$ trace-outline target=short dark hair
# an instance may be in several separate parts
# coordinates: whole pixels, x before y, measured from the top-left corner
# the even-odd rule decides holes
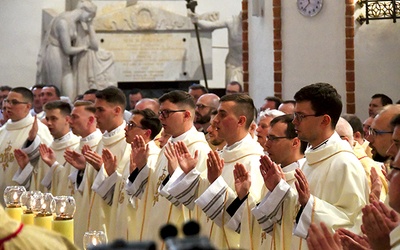
[[[33,100],[33,93],[28,88],[22,87],[15,87],[10,90],[10,92],[13,92],[21,94],[24,100],[25,101],[31,104],[32,104]]]
[[[49,102],[44,105],[44,110],[47,111],[52,110],[59,109],[61,114],[62,114],[65,116],[69,116],[71,113],[71,105],[68,103],[63,101],[57,100]]]
[[[44,85],[43,88],[46,87],[53,88],[55,91],[56,96],[59,97],[61,96],[61,93],[58,87],[54,85],[50,84],[51,85]]]
[[[344,114],[346,115],[342,115],[342,119],[343,118],[350,124],[352,128],[354,133],[357,132],[359,132],[362,136],[363,138],[365,135],[364,133],[362,121],[356,115],[352,114]]]
[[[193,84],[189,86],[189,90],[200,90],[204,93],[203,94],[209,93],[208,89],[204,86],[200,84],[195,84],[197,83]]]
[[[138,94],[139,93],[142,97],[143,95],[140,89],[136,88],[134,88],[130,90],[129,95],[131,95]]]
[[[0,91],[10,91],[13,89],[11,87],[7,85],[2,85],[4,86],[0,86]]]
[[[188,93],[184,91],[180,90],[174,90],[162,95],[159,99],[159,103],[161,104],[166,101],[170,101],[172,103],[179,105],[187,106],[194,110],[195,108],[195,103],[193,97]]]
[[[373,99],[380,98],[382,105],[383,106],[385,106],[389,104],[393,104],[393,102],[391,98],[384,94],[378,93],[379,94],[375,94],[370,98]]]
[[[243,88],[241,84],[239,82],[235,81],[232,81],[227,84],[229,85],[234,85],[239,86],[239,92],[242,93],[243,92]]]
[[[84,92],[83,95],[92,94],[97,94],[95,93],[99,90],[93,88],[91,89],[90,89]]]
[[[284,115],[276,117],[272,120],[271,119],[270,125],[271,127],[280,122],[286,124],[287,126],[287,128],[285,132],[285,136],[289,138],[289,139],[293,139],[299,136],[297,135],[294,124],[292,123],[294,116],[291,114],[286,114],[288,115]],[[305,151],[307,147],[308,143],[304,141],[301,141],[300,151],[302,155]]]
[[[327,83],[315,83],[302,88],[295,94],[294,98],[297,102],[310,101],[312,109],[317,113],[314,115],[329,115],[331,119],[331,128],[334,129],[340,117],[342,110],[342,106],[341,97],[333,86]]]
[[[142,115],[143,119],[140,121],[140,125],[144,128],[146,129],[150,129],[151,131],[150,139],[152,140],[158,135],[161,130],[162,126],[161,122],[156,114],[151,110],[146,108],[147,109],[139,110],[135,110],[137,109],[132,110],[132,115]]]
[[[240,93],[234,93],[236,94],[226,95],[222,97],[221,96],[220,103],[229,101],[233,101],[236,104],[234,108],[235,115],[239,117],[240,116],[244,115],[246,117],[246,121],[245,128],[248,129],[254,119],[254,117],[256,113],[256,109],[254,105],[254,103],[251,97],[246,94]]]
[[[106,102],[118,105],[124,110],[126,105],[126,98],[124,93],[118,88],[114,86],[110,86],[102,90],[97,91],[96,94],[96,98],[99,99],[105,100]]]
[[[393,119],[392,119],[390,123],[393,128],[400,125],[400,114],[396,114],[398,115],[395,115]]]
[[[272,101],[275,103],[275,109],[278,109],[280,104],[282,103],[282,99],[278,97],[273,96],[269,96],[267,97],[263,100]]]
[[[93,103],[90,101],[89,101],[78,100],[74,102],[74,107],[78,107],[83,106],[85,110],[86,110],[94,114],[95,114],[96,108],[95,108]]]

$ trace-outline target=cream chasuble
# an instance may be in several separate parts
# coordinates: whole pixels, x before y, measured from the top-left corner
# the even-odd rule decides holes
[[[324,222],[327,226],[333,230],[343,227],[356,233],[360,233],[361,217],[361,208],[365,206],[368,200],[368,185],[363,167],[353,152],[352,148],[347,142],[340,139],[339,135],[335,132],[328,140],[315,149],[308,148],[305,153],[306,161],[302,170],[307,179],[309,186],[311,195],[309,200],[299,216],[298,222],[294,228],[294,234],[302,238],[306,238],[310,224]],[[283,200],[286,193],[285,205],[289,204],[298,206],[296,191],[288,185],[281,185],[282,181],[273,191],[270,196],[275,198],[265,200],[271,208],[280,206],[279,201]],[[293,216],[293,221],[297,216],[290,213],[294,209],[290,208],[283,212],[283,217],[288,210],[289,216]],[[270,217],[271,220],[277,220],[277,218]]]
[[[69,181],[68,188],[72,187],[71,194],[75,199],[76,203],[76,209],[74,217],[74,241],[75,245],[83,249],[83,236],[86,231],[89,231],[88,226],[89,210],[91,202],[91,188],[92,184],[89,179],[86,170],[83,174],[82,180],[79,186],[78,186],[76,181],[78,176],[81,173],[76,169],[71,167],[71,173],[69,177]],[[80,139],[80,143],[78,149],[75,149],[81,154],[81,150],[84,145],[89,145],[92,150],[96,152],[98,144],[102,137],[101,131],[97,129],[97,130],[88,136]],[[86,169],[91,167],[87,162]]]
[[[75,150],[79,145],[80,137],[76,136],[72,132],[68,132],[67,134],[60,138],[53,141],[49,147],[54,151],[56,158],[56,162],[50,167],[40,159],[38,166],[40,167],[47,168],[48,170],[41,183],[44,186],[55,196],[67,195],[71,195],[71,190],[69,187],[69,181],[68,176],[71,170],[71,166],[68,164],[64,158],[64,153],[66,149]]]
[[[356,156],[360,161],[365,171],[367,180],[368,181],[369,191],[371,187],[371,178],[370,180],[371,172],[371,168],[375,168],[375,169],[379,176],[382,183],[382,187],[380,197],[380,201],[384,202],[386,199],[388,192],[388,184],[386,178],[383,174],[381,165],[384,165],[378,163],[371,158],[367,156],[363,147],[357,142],[355,142],[353,149]]]
[[[141,231],[135,217],[137,209],[145,209],[139,199],[130,196],[126,193],[125,186],[129,176],[130,162],[128,161],[123,171],[122,175],[118,173],[114,173],[118,177],[114,185],[113,197],[113,201],[111,210],[112,218],[110,221],[109,240],[122,239],[131,241],[138,240],[140,232]],[[149,146],[149,155],[147,161],[147,165],[153,170],[160,152],[160,148],[156,145],[154,141],[150,141],[147,145]]]
[[[27,116],[19,121],[13,122],[10,120],[4,125],[0,128],[0,167],[1,165],[0,173],[0,197],[3,197],[3,193],[6,186],[19,185],[25,185],[26,183],[17,182],[13,180],[13,176],[17,171],[21,171],[19,166],[14,156],[14,150],[22,148],[26,142],[30,130],[31,130],[34,119],[29,113]],[[47,145],[50,144],[53,139],[47,127],[42,123],[38,119],[38,136],[42,142]],[[39,153],[36,151],[32,153],[28,152],[28,156]],[[0,204],[4,205],[4,200],[0,198]],[[34,173],[37,174],[38,170],[34,169]],[[32,179],[36,178],[35,174]],[[28,186],[32,185],[29,182]]]
[[[287,166],[282,169],[285,175],[285,180],[282,180],[275,188],[272,192],[267,192],[265,197],[257,206],[252,209],[252,213],[257,221],[258,223],[254,224],[255,230],[253,231],[260,233],[254,236],[253,241],[254,246],[258,247],[255,249],[269,249],[273,250],[294,249],[307,249],[307,244],[305,240],[297,236],[293,235],[294,219],[300,207],[297,203],[297,194],[295,186],[295,168],[301,168],[305,162],[305,157]],[[271,206],[270,202],[274,200],[273,204],[278,204],[278,206]],[[293,192],[287,192],[291,187]],[[288,186],[285,188],[280,188],[284,185]],[[260,227],[263,230],[259,230]],[[280,194],[276,196],[275,194]]]
[[[165,146],[160,153],[154,170],[146,166],[139,172],[133,183],[128,183],[127,188],[128,193],[140,199],[139,203],[143,201],[143,209],[136,210],[136,223],[132,226],[137,226],[140,231],[140,240],[156,240],[158,249],[163,249],[164,247],[159,235],[159,231],[161,227],[168,223],[174,224],[178,227],[181,227],[183,222],[192,218],[192,214],[188,211],[180,204],[175,200],[172,202],[159,193],[160,189],[168,175],[168,161],[164,154]],[[190,130],[175,138],[170,139],[171,142],[183,141],[192,155],[197,149],[199,153],[198,163],[196,167],[201,171],[206,168],[206,159],[210,149],[203,133],[199,132],[193,127]]]
[[[100,230],[105,232],[107,236],[109,234],[107,226],[110,224],[109,221],[112,217],[111,212],[111,200],[104,200],[96,191],[104,179],[101,179],[107,175],[103,165],[98,172],[92,167],[88,167],[89,182],[93,183],[92,188],[92,198],[89,213],[89,217],[88,226],[89,230]],[[103,148],[107,148],[116,156],[118,163],[117,171],[121,173],[123,168],[129,161],[131,146],[125,142],[125,133],[124,129],[126,125],[125,120],[121,125],[112,131],[104,133],[97,149],[97,153],[101,155]]]
[[[220,177],[210,185],[207,178],[207,172],[205,171],[200,175],[199,171],[193,170],[186,175],[182,174],[176,178],[174,183],[170,184],[168,191],[169,193],[191,209],[202,210],[199,219],[200,223],[203,228],[202,233],[209,237],[213,245],[218,249],[240,248],[240,235],[233,229],[228,227],[227,224],[231,218],[227,211],[227,209],[236,198],[233,172],[234,166],[237,162],[242,163],[251,174],[252,184],[249,197],[257,202],[260,200],[264,184],[262,177],[259,171],[260,161],[260,157],[263,153],[263,148],[248,135],[245,138],[229,147],[226,147],[221,151],[220,156],[224,161],[225,164]],[[251,225],[247,225],[248,231],[241,232],[251,239],[252,237]],[[245,213],[250,212],[250,208],[246,205],[243,211]],[[252,249],[250,239],[248,243],[244,248]]]

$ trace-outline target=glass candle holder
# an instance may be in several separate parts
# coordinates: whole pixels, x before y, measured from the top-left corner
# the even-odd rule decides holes
[[[90,231],[85,233],[83,239],[84,249],[86,250],[92,247],[107,243],[107,238],[104,232],[102,231]]]
[[[8,207],[21,207],[20,197],[26,191],[25,187],[21,186],[7,186],[5,190],[4,191],[4,200],[7,208]]]
[[[20,200],[21,195],[26,191],[25,187],[21,186],[7,186],[5,190],[4,191],[4,199],[6,206],[5,210],[8,215],[12,218],[18,221],[21,221],[22,212],[22,208]]]
[[[33,225],[34,223],[34,215],[32,207],[32,202],[34,198],[35,197],[42,194],[40,191],[26,191],[21,195],[20,200],[23,209],[23,213],[21,218],[21,222],[26,225]]]
[[[52,228],[53,214],[55,203],[54,204],[54,199],[51,193],[47,193],[43,194],[36,194],[32,200],[31,205],[31,207],[35,215],[34,221],[34,225],[42,227],[51,230]]]
[[[75,199],[71,196],[57,196],[55,197],[54,198],[54,211],[56,215],[56,220],[61,220],[72,219],[74,215],[76,207]]]

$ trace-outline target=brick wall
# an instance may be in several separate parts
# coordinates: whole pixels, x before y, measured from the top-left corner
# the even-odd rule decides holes
[[[248,0],[242,0],[242,29],[243,33],[242,37],[243,43],[243,81],[244,91],[247,92],[249,91],[249,71],[248,67],[249,63],[249,58],[248,37]]]
[[[354,20],[354,0],[346,0],[345,22],[345,26],[346,45],[345,43],[346,51],[345,55],[346,63],[346,112],[350,114],[355,114],[355,71],[354,48],[354,35],[355,31],[354,26],[355,25]]]

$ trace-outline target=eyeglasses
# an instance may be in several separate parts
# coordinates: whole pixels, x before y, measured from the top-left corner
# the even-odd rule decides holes
[[[139,126],[136,124],[132,122],[128,122],[126,126],[127,126],[128,130],[133,130],[131,129],[135,128],[146,129],[143,127]]]
[[[376,137],[374,136],[385,134],[393,134],[393,131],[387,131],[377,130],[373,128],[369,127],[368,131],[368,135],[371,136]]]
[[[22,102],[15,99],[10,100],[8,99],[4,99],[3,101],[4,103],[8,103],[9,105],[14,106],[20,104],[28,104],[28,102]]]
[[[161,110],[157,113],[160,115],[165,119],[169,117],[172,114],[178,112],[184,112],[187,110]]]
[[[297,119],[299,123],[300,122],[305,118],[308,117],[318,117],[323,115],[312,114],[308,115],[307,115],[295,112],[294,114],[294,118],[293,120]]]
[[[196,104],[196,108],[201,109],[205,109],[203,108],[209,107],[209,106],[201,104]]]
[[[267,140],[272,142],[280,139],[292,139],[292,138],[284,136],[279,137],[275,136],[268,135],[267,137],[266,135]]]

